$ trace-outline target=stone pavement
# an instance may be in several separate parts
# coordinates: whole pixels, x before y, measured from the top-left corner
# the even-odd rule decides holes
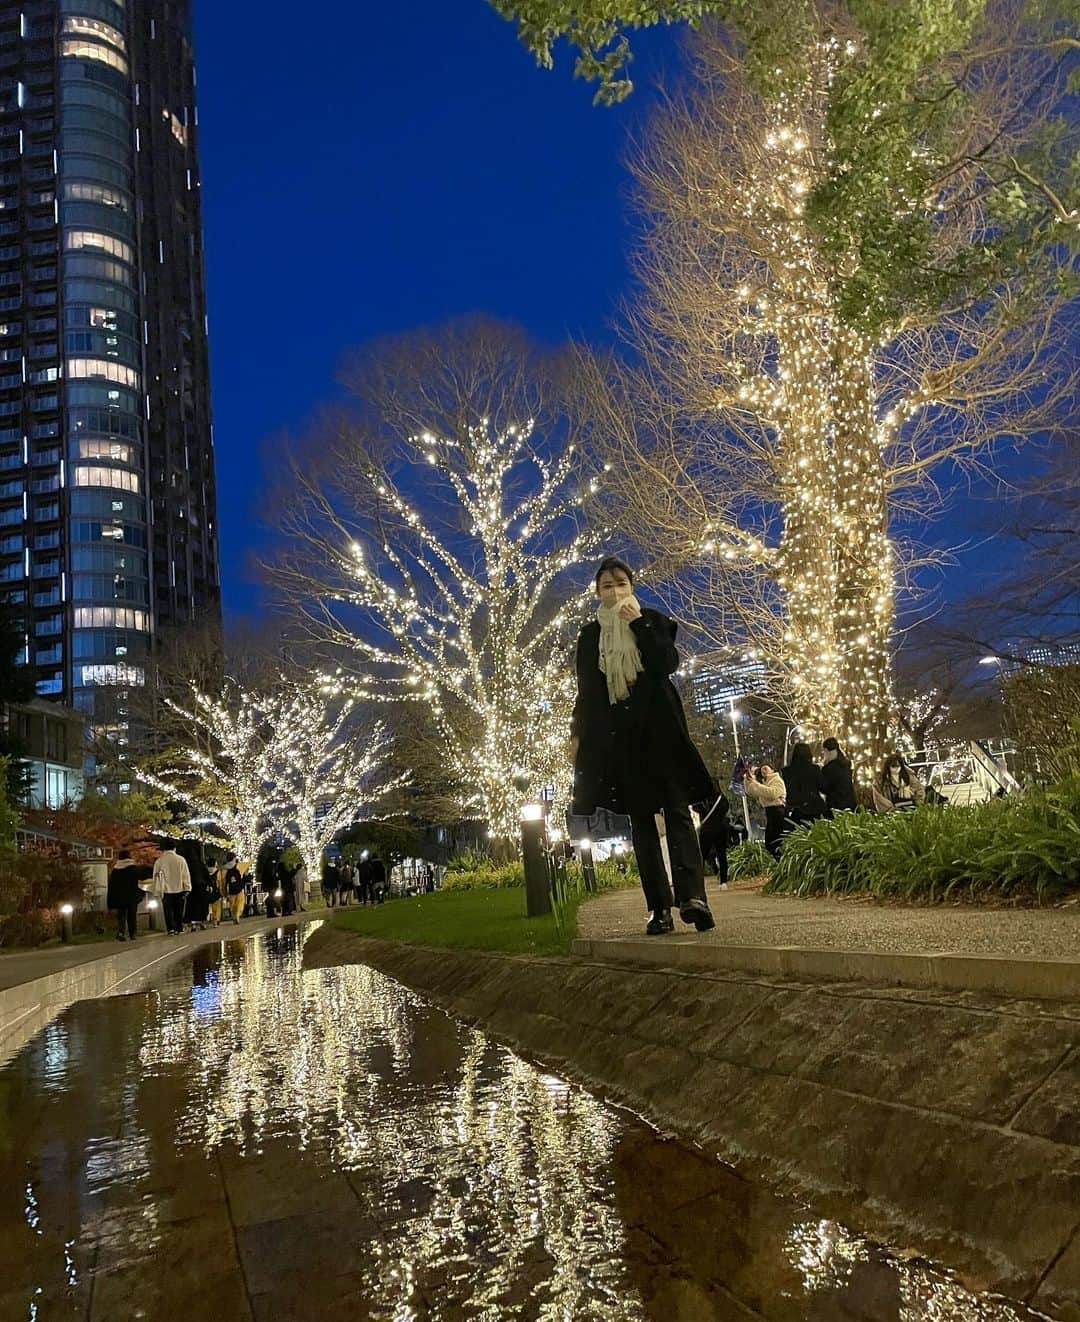
[[[952,906],[914,907],[887,906],[856,899],[806,899],[762,894],[759,889],[735,887],[723,892],[712,882],[708,893],[718,926],[704,935],[678,924],[674,936],[645,938],[645,904],[636,889],[603,895],[579,909],[576,955],[701,969],[722,968],[797,976],[883,981],[895,985],[1080,1000],[1080,906],[1056,909],[996,909]]]

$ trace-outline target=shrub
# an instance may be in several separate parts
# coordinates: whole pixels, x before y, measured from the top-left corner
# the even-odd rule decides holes
[[[57,906],[67,900],[78,906],[85,896],[86,882],[84,867],[70,852],[62,848],[52,853],[33,851],[18,853],[8,848],[0,850],[0,944],[38,944],[55,934]]]
[[[774,864],[774,860],[762,843],[758,841],[745,841],[728,851],[728,875],[731,880],[739,880],[771,875]]]
[[[499,866],[482,854],[483,864],[467,868],[460,866],[452,869],[448,866],[440,889],[448,891],[457,890],[500,889],[524,886],[524,867],[520,861]]]
[[[786,837],[768,889],[796,894],[866,892],[888,898],[942,900],[959,897],[1052,900],[1080,888],[1080,777],[1054,788],[966,807],[924,806],[910,812],[875,815],[848,812],[800,829]]]

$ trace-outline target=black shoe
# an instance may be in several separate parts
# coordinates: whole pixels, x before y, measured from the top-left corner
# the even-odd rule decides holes
[[[646,935],[653,936],[667,934],[674,931],[674,923],[670,909],[659,909],[654,911],[646,927]]]
[[[684,923],[694,925],[697,931],[702,932],[715,928],[715,921],[710,909],[705,901],[695,899],[686,902],[680,906],[680,918]]]

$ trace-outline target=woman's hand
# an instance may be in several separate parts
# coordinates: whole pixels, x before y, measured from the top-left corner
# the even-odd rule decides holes
[[[642,612],[639,605],[635,600],[631,599],[623,602],[619,607],[619,617],[625,621],[630,622],[641,617]]]

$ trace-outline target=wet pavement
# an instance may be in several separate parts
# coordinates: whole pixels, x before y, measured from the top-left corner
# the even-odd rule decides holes
[[[75,1004],[0,1070],[0,1318],[31,1322],[60,1318],[113,1320],[354,1319],[662,1319],[667,1322],[754,1318],[819,1322],[1014,1322],[1039,1316],[1007,1301],[971,1294],[944,1271],[867,1242],[849,1228],[816,1217],[532,1065],[368,967],[301,970],[304,928],[200,947],[149,992]]]

